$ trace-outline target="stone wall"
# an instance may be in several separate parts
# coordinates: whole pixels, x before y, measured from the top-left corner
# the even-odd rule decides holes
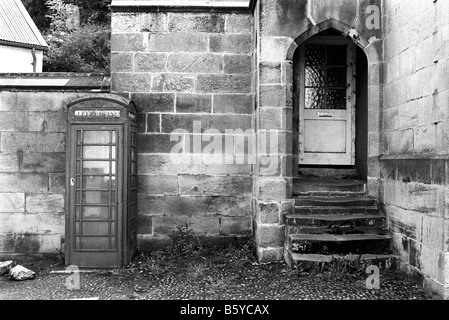
[[[220,13],[202,12],[195,13],[162,11],[133,13],[114,12],[112,18],[112,90],[125,95],[136,103],[139,111],[138,119],[139,181],[139,249],[151,249],[167,243],[173,230],[186,222],[200,237],[216,237],[251,233],[251,222],[252,164],[247,160],[249,135],[245,130],[253,128],[253,20],[251,14]],[[191,149],[186,154],[195,154],[186,163],[176,164],[178,157],[171,158],[174,148],[182,140]],[[225,154],[229,164],[221,163],[224,158],[220,155],[217,162],[209,163],[212,155]],[[171,133],[176,130],[182,130],[181,134],[171,139]],[[213,141],[217,148],[211,151]]]
[[[0,83],[3,88],[0,94],[0,254],[18,254],[51,253],[55,254],[64,249],[65,223],[64,207],[66,159],[66,137],[67,103],[85,93],[77,92],[80,86],[84,86],[84,91],[89,91],[88,87],[97,90],[101,88],[104,77],[76,77],[72,75],[61,79],[50,75],[51,81],[42,74],[37,79],[32,75],[0,75]],[[64,84],[61,88],[47,88],[43,92],[41,88],[58,81]],[[38,89],[29,85],[33,82],[42,87]],[[11,89],[6,88],[11,84]]]
[[[448,241],[449,231],[447,186],[448,181],[449,92],[449,3],[445,1],[416,1],[384,1],[383,20],[385,34],[384,47],[384,85],[383,138],[382,185],[381,200],[388,217],[390,228],[394,235],[394,246],[407,270],[418,275],[424,282],[426,292],[449,298],[449,264]]]

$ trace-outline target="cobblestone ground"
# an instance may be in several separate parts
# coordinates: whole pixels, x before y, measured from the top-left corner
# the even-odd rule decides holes
[[[49,300],[97,298],[101,300],[179,300],[183,299],[196,300],[392,300],[426,300],[422,289],[405,277],[394,273],[388,273],[381,276],[380,290],[367,290],[364,279],[333,279],[332,275],[320,273],[310,273],[288,270],[285,264],[260,265],[250,261],[204,261],[200,259],[181,263],[167,261],[157,262],[137,262],[127,268],[116,270],[80,274],[80,290],[68,290],[66,284],[70,275],[49,273],[57,267],[50,263],[40,262],[40,264],[22,263],[37,272],[37,279],[20,282],[12,281],[4,276],[0,278],[0,300]]]

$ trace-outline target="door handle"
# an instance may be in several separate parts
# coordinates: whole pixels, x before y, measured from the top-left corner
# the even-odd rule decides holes
[[[72,187],[75,186],[75,179],[73,178],[70,179],[70,184]]]

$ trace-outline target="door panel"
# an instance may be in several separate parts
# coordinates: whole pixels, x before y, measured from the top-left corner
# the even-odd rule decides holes
[[[346,153],[346,121],[335,121],[309,120],[305,120],[305,153]]]
[[[310,40],[299,48],[301,57],[299,65],[299,79],[297,80],[299,93],[299,165],[355,165],[355,113],[354,109],[355,97],[355,76],[354,45],[351,41],[344,38],[338,41],[334,38],[318,39]]]
[[[121,160],[118,156],[123,145],[122,130],[121,126],[110,126],[106,127],[86,125],[73,125],[71,131],[71,143],[70,177],[71,181],[69,202],[70,210],[70,249],[71,264],[79,266],[100,267],[121,266],[121,225],[122,213],[121,202],[116,195],[120,193],[120,182],[122,178],[122,172],[117,170],[117,165]]]

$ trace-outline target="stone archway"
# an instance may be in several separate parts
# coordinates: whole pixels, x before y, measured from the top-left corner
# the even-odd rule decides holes
[[[368,142],[367,151],[367,172],[367,181],[368,195],[372,197],[379,197],[379,191],[380,169],[379,158],[382,154],[381,117],[381,77],[380,77],[382,66],[382,41],[368,39],[362,34],[348,25],[335,19],[329,19],[310,28],[299,36],[293,41],[288,49],[285,64],[286,79],[291,79],[291,83],[287,83],[287,105],[291,104],[291,100],[293,85],[293,62],[295,53],[299,46],[314,36],[319,34],[324,31],[332,29],[351,39],[364,53],[368,61],[368,82],[367,105],[368,110],[367,129]],[[292,168],[297,168],[297,163],[293,156]],[[293,126],[293,123],[287,126]]]
[[[329,19],[316,25],[308,24],[308,28],[304,32],[286,37],[266,37],[261,40],[261,50],[262,62],[259,66],[258,103],[256,127],[257,136],[259,147],[262,141],[266,142],[269,130],[277,132],[279,148],[275,154],[266,155],[258,150],[258,160],[255,172],[253,199],[253,231],[256,244],[258,259],[265,262],[282,260],[286,251],[284,250],[286,231],[284,216],[294,212],[294,202],[292,190],[293,182],[293,149],[292,145],[293,135],[293,60],[295,51],[302,42],[327,29],[334,29],[351,38],[364,52],[368,61],[368,170],[367,178],[368,195],[377,198],[379,194],[380,182],[380,172],[379,157],[381,153],[381,97],[382,41],[374,37],[369,39],[358,31],[346,24],[336,19]],[[264,68],[273,70],[280,69],[281,76],[270,78],[270,72],[265,73],[269,79],[264,79]]]

